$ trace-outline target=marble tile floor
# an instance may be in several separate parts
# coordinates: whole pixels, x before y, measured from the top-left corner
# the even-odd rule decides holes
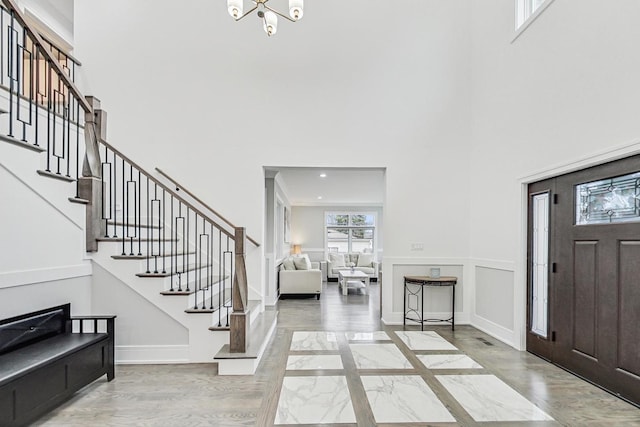
[[[387,423],[457,423],[456,419],[436,394],[435,390],[447,400],[454,400],[474,421],[485,422],[518,421],[554,421],[552,418],[495,376],[490,374],[482,375],[435,375],[430,370],[457,369],[483,369],[480,365],[464,354],[415,354],[414,363],[410,362],[413,348],[450,351],[456,348],[434,331],[390,331],[384,334],[391,339],[394,335],[398,337],[394,343],[365,343],[349,340],[361,337],[359,333],[332,333],[332,341],[340,348],[343,365],[349,367],[352,360],[355,367],[350,376],[333,376],[334,372],[323,372],[314,367],[316,376],[297,377],[289,368],[293,355],[289,357],[278,404],[275,421],[275,425],[323,424],[354,423],[353,401],[358,400],[358,390],[363,390],[365,398],[360,406],[371,411],[364,418],[372,418],[376,424]],[[292,333],[292,342],[298,337],[304,337],[305,347],[321,348],[325,346],[327,338],[326,334],[297,331]],[[403,375],[389,373],[395,370],[402,370]],[[379,333],[371,332],[371,336],[384,337]],[[303,357],[333,357],[328,355]],[[444,388],[438,387],[435,378]]]
[[[279,317],[277,330],[256,374],[250,377],[218,377],[215,365],[117,365],[115,381],[109,382],[101,378],[79,392],[71,399],[38,421],[35,425],[65,426],[270,426],[277,422],[293,422],[277,414],[285,378],[322,377],[342,377],[346,383],[356,422],[327,424],[305,424],[309,426],[359,427],[382,426],[486,426],[515,427],[530,426],[609,427],[640,427],[640,409],[633,406],[528,353],[515,350],[470,326],[457,325],[455,333],[447,326],[432,326],[428,328],[459,350],[410,350],[397,333],[418,332],[417,326],[385,326],[380,322],[378,284],[372,282],[369,294],[342,296],[336,283],[324,284],[322,298],[289,299],[278,302]],[[440,382],[441,377],[493,376],[556,421],[475,421],[472,406],[461,396],[459,400]],[[407,411],[395,411],[397,419],[385,414],[385,393],[395,400],[398,393],[389,392],[389,380],[395,376],[422,380],[451,415],[456,422],[409,421]],[[412,366],[410,370],[358,370],[350,345],[393,342]],[[290,350],[294,332],[336,332],[337,350]],[[428,369],[423,357],[434,355],[466,355],[483,368],[434,366]],[[306,356],[338,356],[343,368],[335,369],[336,365],[314,366],[312,360],[303,361]],[[394,388],[419,390],[422,386],[403,385]],[[413,420],[423,417],[416,408]],[[296,391],[295,383],[283,389]],[[374,398],[379,403],[370,405]],[[398,418],[404,413],[407,418]]]

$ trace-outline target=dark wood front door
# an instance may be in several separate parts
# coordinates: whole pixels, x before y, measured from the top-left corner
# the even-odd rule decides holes
[[[640,170],[640,155],[557,177],[548,185],[553,193],[550,212],[549,267],[549,338],[543,347],[532,342],[528,349],[630,401],[640,403],[640,175],[633,175]],[[530,185],[534,190],[539,183]]]

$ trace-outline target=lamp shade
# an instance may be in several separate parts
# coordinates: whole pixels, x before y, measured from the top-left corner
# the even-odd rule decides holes
[[[303,4],[304,0],[289,0],[289,13],[291,18],[295,20],[300,20],[303,16]]]
[[[243,11],[243,0],[227,0],[228,11],[231,16],[235,19],[240,19],[238,18],[242,17]]]
[[[265,11],[263,20],[264,24],[264,29],[268,36],[276,35],[277,29],[277,16],[273,11],[268,10]]]
[[[294,244],[292,247],[291,253],[295,255],[301,254],[301,245],[299,244]]]

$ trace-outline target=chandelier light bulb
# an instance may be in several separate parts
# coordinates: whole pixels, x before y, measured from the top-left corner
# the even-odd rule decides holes
[[[291,18],[297,21],[303,17],[303,1],[305,0],[289,0],[289,13]]]
[[[270,0],[251,0],[254,6],[246,11],[244,9],[244,0],[227,0],[227,7],[229,13],[237,22],[254,13],[262,22],[265,33],[269,36],[277,34],[278,16],[279,16],[291,22],[295,22],[303,17],[303,6],[304,0],[288,0],[289,4],[289,15],[273,9],[265,4]]]
[[[242,17],[243,11],[243,0],[227,0],[228,11],[231,16],[236,20]]]
[[[276,35],[277,29],[277,16],[273,11],[268,10],[264,12],[263,22],[264,24],[264,29],[268,36]]]

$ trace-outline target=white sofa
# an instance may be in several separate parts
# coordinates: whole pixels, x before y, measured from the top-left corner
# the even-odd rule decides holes
[[[293,294],[308,294],[315,295],[318,300],[320,299],[323,281],[319,263],[315,262],[309,262],[306,269],[291,269],[287,259],[283,263],[279,269],[279,291],[280,295]]]
[[[377,280],[379,273],[379,263],[374,260],[373,254],[369,253],[330,253],[327,262],[327,279],[338,279],[338,274],[339,270],[348,270],[352,264],[354,269],[354,270],[363,272],[369,276],[370,280]]]

